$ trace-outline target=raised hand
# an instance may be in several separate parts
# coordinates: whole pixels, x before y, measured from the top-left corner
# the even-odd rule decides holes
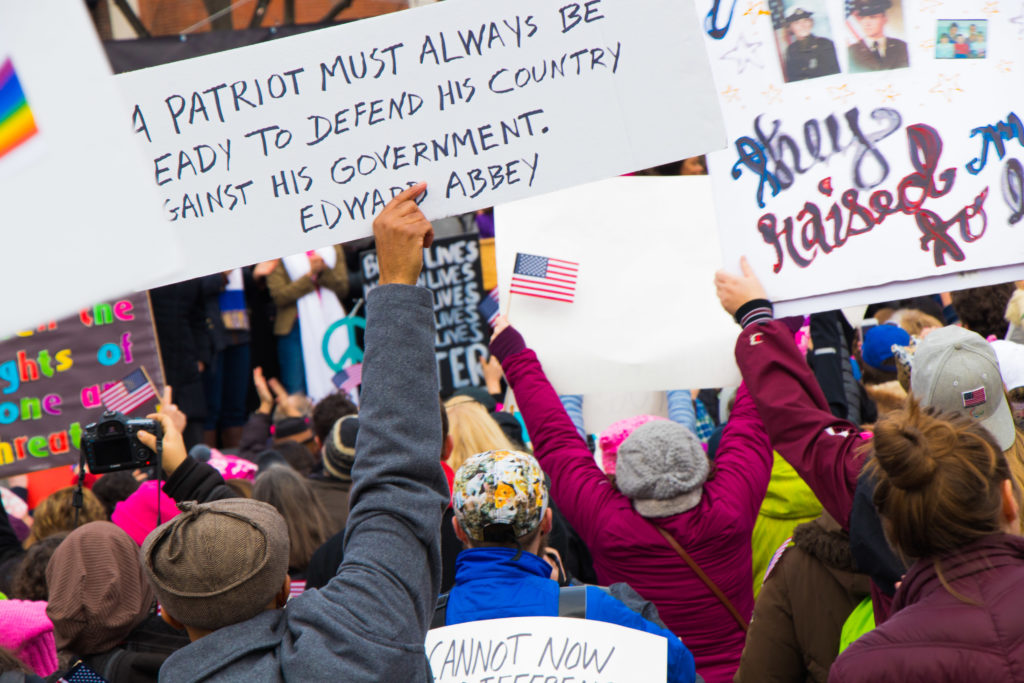
[[[407,189],[392,199],[374,220],[373,224],[380,275],[380,284],[398,284],[415,285],[421,271],[423,258],[422,249],[431,245],[433,238],[433,228],[414,200],[426,190],[426,183],[421,183]]]
[[[717,294],[724,309],[733,316],[743,304],[758,299],[768,299],[763,287],[744,255],[740,263],[743,275],[737,276],[722,270],[716,272],[714,280]]]

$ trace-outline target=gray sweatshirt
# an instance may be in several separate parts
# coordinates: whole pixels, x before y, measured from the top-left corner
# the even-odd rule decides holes
[[[218,630],[169,656],[159,672],[161,683],[216,681],[247,683],[278,681],[431,681],[423,643],[433,613],[441,577],[439,529],[450,492],[439,460],[442,447],[437,373],[434,352],[435,331],[431,293],[423,288],[388,284],[368,293],[362,401],[344,558],[336,576],[322,589],[308,591],[290,601],[284,610],[269,610],[247,621]]]

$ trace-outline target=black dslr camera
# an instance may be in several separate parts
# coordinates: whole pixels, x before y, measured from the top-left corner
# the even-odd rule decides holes
[[[158,441],[162,438],[162,428],[155,420],[130,418],[119,412],[106,411],[98,422],[87,425],[82,440],[82,450],[91,473],[99,474],[122,470],[131,470],[153,466],[155,453],[138,441],[137,434],[142,429],[155,435]]]

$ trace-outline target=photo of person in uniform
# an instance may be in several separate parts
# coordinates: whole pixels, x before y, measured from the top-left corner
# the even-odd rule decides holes
[[[841,70],[837,55],[827,7],[825,0],[768,0],[780,68],[784,81],[789,83],[838,74]]]
[[[794,7],[786,14],[785,25],[790,34],[792,41],[785,50],[785,81],[791,82],[837,74],[840,70],[833,41],[814,34],[814,22],[813,13],[801,7]]]
[[[861,38],[849,47],[850,70],[854,72],[867,72],[909,67],[908,49],[905,42],[897,38],[886,35],[885,28],[889,18],[888,13],[893,5],[892,0],[854,0],[852,15],[860,29]]]

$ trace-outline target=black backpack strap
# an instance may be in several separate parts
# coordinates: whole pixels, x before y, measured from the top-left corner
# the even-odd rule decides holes
[[[430,629],[440,628],[446,626],[446,620],[447,606],[449,598],[449,593],[442,593],[438,598],[436,603],[434,615],[430,625]]]
[[[560,588],[559,593],[558,616],[562,617],[577,618],[586,619],[587,596],[586,596],[587,586],[581,585],[579,586],[568,586]]]

